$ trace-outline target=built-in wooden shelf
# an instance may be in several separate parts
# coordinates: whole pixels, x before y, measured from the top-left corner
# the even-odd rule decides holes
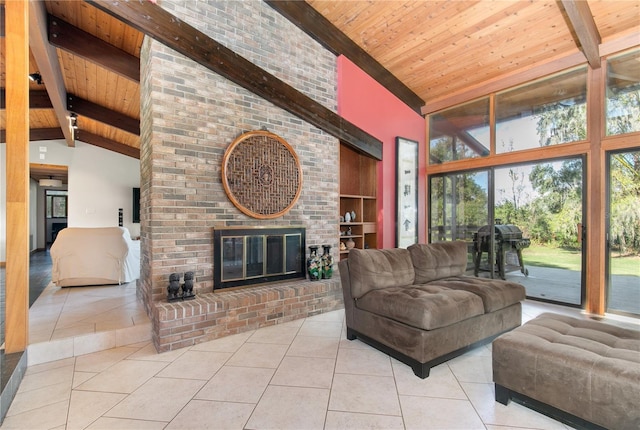
[[[340,151],[340,211],[339,216],[344,217],[347,212],[355,212],[356,219],[339,223],[339,238],[341,243],[346,243],[350,237],[355,243],[355,248],[377,248],[377,198],[376,194],[377,182],[377,160],[358,153],[341,144]],[[340,250],[340,258],[348,257],[349,250]],[[351,228],[351,235],[345,234]]]

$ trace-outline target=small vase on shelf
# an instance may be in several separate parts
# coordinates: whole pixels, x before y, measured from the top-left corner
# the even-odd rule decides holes
[[[355,241],[351,238],[349,238],[346,242],[346,246],[349,250],[354,248],[355,246]]]
[[[310,281],[316,281],[321,279],[322,273],[322,262],[321,257],[317,255],[318,246],[309,246],[310,252],[309,258],[307,260],[307,269]]]
[[[332,277],[333,265],[333,258],[330,251],[331,249],[331,245],[322,245],[323,249],[323,254],[321,258],[322,264],[322,279],[329,279]]]
[[[351,216],[350,212],[346,212],[344,218],[344,222],[348,223],[351,222]]]

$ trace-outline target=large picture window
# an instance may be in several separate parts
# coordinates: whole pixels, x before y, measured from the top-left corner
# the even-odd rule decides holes
[[[503,153],[586,140],[587,138],[586,98],[587,92],[587,67],[580,68],[496,94],[496,153]]]
[[[438,164],[449,161],[488,156],[490,152],[489,109],[489,98],[482,99],[433,114],[429,118],[429,147],[429,164]]]
[[[606,135],[616,135],[640,131],[640,51],[638,50],[609,59],[607,63],[606,114]]]

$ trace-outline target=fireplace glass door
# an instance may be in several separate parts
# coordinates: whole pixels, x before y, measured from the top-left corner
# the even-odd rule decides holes
[[[214,231],[214,257],[217,264],[214,268],[214,289],[268,282],[304,277],[304,258],[305,240],[304,229],[296,228],[281,228],[277,229],[241,229],[218,230]]]

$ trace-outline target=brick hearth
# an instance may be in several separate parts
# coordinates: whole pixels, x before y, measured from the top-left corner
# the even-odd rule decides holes
[[[189,346],[218,338],[285,322],[343,308],[341,284],[337,277],[328,280],[314,281],[303,280],[211,293],[200,294],[193,300],[181,302],[156,302],[153,312],[153,324],[160,329],[153,333],[155,345],[160,345],[159,352],[164,352]]]

